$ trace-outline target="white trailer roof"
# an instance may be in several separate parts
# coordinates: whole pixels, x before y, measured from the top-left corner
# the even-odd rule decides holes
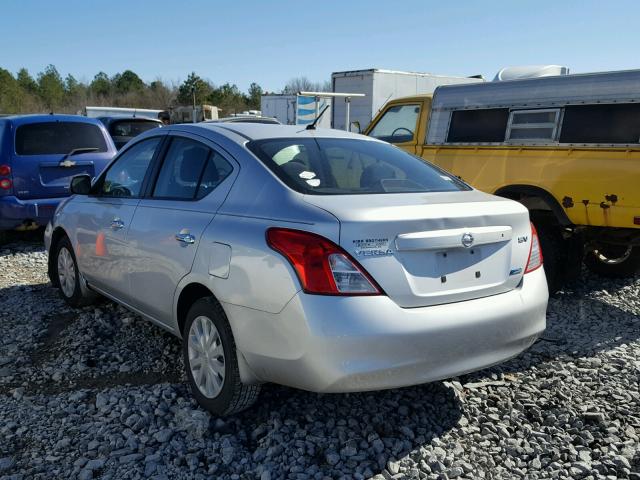
[[[483,83],[476,83],[440,86],[434,92],[432,111],[440,111],[461,109],[501,107],[537,107],[600,102],[607,103],[640,101],[640,70],[621,71],[566,75]]]
[[[423,72],[397,71],[398,70],[380,69],[373,68],[371,69],[367,69],[346,71],[334,72],[332,73],[332,77],[347,76],[353,76],[366,74],[371,73],[378,73],[398,75],[423,76],[426,77],[441,77],[445,78],[458,77],[451,75],[439,75]],[[459,78],[470,78],[472,77],[459,76]]]

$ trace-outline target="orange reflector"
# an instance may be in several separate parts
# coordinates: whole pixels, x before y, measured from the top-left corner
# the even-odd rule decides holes
[[[105,243],[105,236],[103,232],[99,232],[97,236],[95,246],[96,256],[103,257],[107,255],[107,251]]]

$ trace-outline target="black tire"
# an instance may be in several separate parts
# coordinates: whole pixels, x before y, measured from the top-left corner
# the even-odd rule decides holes
[[[246,385],[241,382],[236,351],[235,341],[225,313],[219,303],[213,297],[199,299],[193,304],[188,313],[182,334],[183,342],[183,356],[186,374],[191,391],[198,403],[204,408],[215,415],[224,416],[239,412],[248,408],[256,402],[262,385]],[[217,329],[224,354],[224,378],[221,391],[213,398],[209,398],[203,394],[197,385],[191,370],[188,347],[190,331],[195,320],[200,317],[205,317],[211,320]]]
[[[0,230],[0,246],[5,245],[3,244],[8,243],[8,234],[6,231]]]
[[[563,238],[560,226],[544,221],[533,219],[538,235],[542,252],[545,272],[549,291],[549,293],[553,294],[561,290],[565,283],[565,277],[564,273],[568,259],[568,246],[566,240]]]
[[[58,289],[62,298],[64,299],[66,303],[73,307],[82,307],[93,304],[98,296],[92,292],[83,292],[80,283],[80,275],[78,270],[76,257],[71,243],[67,237],[64,236],[59,239],[54,248],[53,273],[56,280],[54,284]],[[60,280],[60,275],[58,271],[58,260],[64,249],[67,251],[73,263],[73,269],[75,273],[73,289],[69,293],[65,293]]]
[[[598,248],[594,248],[587,252],[584,262],[588,269],[600,276],[610,278],[627,278],[632,277],[640,272],[640,247],[632,247],[612,245],[604,245]],[[632,249],[628,253],[628,248]]]

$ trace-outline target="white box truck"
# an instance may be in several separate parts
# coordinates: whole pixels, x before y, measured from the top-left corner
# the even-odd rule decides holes
[[[434,75],[427,73],[408,72],[378,69],[361,70],[337,72],[332,73],[332,92],[348,92],[366,94],[362,97],[355,97],[350,99],[350,123],[358,122],[361,130],[365,129],[376,114],[389,100],[401,97],[419,94],[432,93],[438,85],[478,82],[485,81],[480,77],[465,77]],[[346,111],[346,102],[337,98],[334,103],[332,115],[332,122],[333,128],[345,130],[349,127],[345,125]]]
[[[261,96],[261,109],[262,115],[275,118],[281,123],[287,125],[306,125],[312,123],[317,115],[326,107],[330,109],[323,114],[317,126],[323,128],[331,128],[331,107],[333,99],[322,96],[287,94],[269,94]]]

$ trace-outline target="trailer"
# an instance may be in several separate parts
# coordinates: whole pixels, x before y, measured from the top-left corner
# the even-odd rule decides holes
[[[219,114],[221,110],[218,107],[204,104],[194,106],[182,106],[176,107],[170,110],[170,121],[172,124],[183,123],[194,123],[213,120],[217,120],[220,116]]]
[[[419,94],[432,93],[438,85],[442,85],[479,82],[485,81],[480,76],[466,77],[434,75],[427,73],[408,72],[378,69],[361,70],[337,72],[332,73],[332,92],[349,92],[365,94],[361,98],[347,98],[343,101],[336,99],[332,114],[332,122],[333,128],[342,129],[354,129],[349,125],[345,125],[346,111],[350,107],[350,119],[356,130],[364,130],[369,124],[378,111],[390,100],[401,97]]]
[[[131,107],[117,107],[95,106],[86,106],[85,108],[84,115],[91,118],[106,117],[120,116],[143,117],[147,117],[155,119],[159,119],[159,114],[164,110],[147,109]]]
[[[279,122],[285,125],[296,125],[296,103],[297,95],[283,94],[268,94],[261,96],[261,111],[264,116],[276,118]]]

